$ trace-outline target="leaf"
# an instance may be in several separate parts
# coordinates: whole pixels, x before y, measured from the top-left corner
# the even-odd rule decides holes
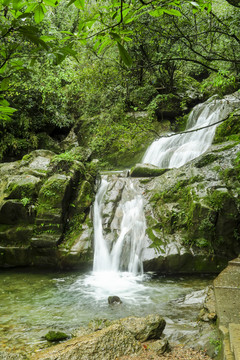
[[[121,42],[121,38],[120,35],[114,32],[110,32],[109,35],[115,40],[119,42],[120,40]]]
[[[83,0],[75,0],[74,3],[75,6],[79,9],[84,9],[85,1]]]
[[[159,8],[159,9],[154,10],[150,11],[149,12],[150,15],[154,17],[159,17],[163,15],[163,10]]]
[[[177,16],[182,16],[181,12],[175,9],[163,9],[164,13],[166,13],[170,15]]]
[[[130,66],[132,65],[132,59],[129,54],[123,46],[118,42],[118,44],[117,42],[118,48],[120,55],[121,58],[125,64],[125,65]]]
[[[40,23],[43,20],[45,12],[46,12],[46,9],[43,4],[40,3],[34,10],[34,19],[36,23]]]
[[[55,38],[57,37],[44,35],[39,38],[45,42],[51,41],[57,39]]]
[[[68,7],[73,4],[76,0],[70,0],[68,4],[67,3],[67,7]]]
[[[4,78],[1,82],[1,90],[4,91],[8,89],[9,85],[9,78]]]
[[[98,49],[98,54],[102,54],[101,53],[109,44],[111,44],[112,40],[108,38],[106,38],[101,44],[99,50]]]
[[[8,115],[12,114],[16,111],[18,110],[10,107],[6,107],[5,105],[5,107],[0,105],[0,112],[5,113],[3,114],[8,114]]]
[[[57,5],[55,0],[43,0],[43,2],[47,5],[52,7],[56,7]]]
[[[18,31],[23,34],[30,34],[35,33],[33,34],[38,34],[38,28],[34,26],[23,26],[19,27]]]

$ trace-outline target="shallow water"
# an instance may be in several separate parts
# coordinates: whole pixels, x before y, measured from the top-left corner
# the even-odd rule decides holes
[[[0,319],[0,350],[15,352],[30,353],[36,349],[44,347],[48,344],[41,337],[51,329],[60,330],[70,334],[79,327],[87,325],[90,320],[97,318],[114,319],[131,315],[142,316],[152,313],[160,313],[167,321],[166,334],[173,336],[181,323],[187,332],[193,330],[200,305],[202,293],[195,294],[195,299],[190,297],[189,303],[183,303],[183,297],[197,290],[201,290],[211,283],[211,279],[190,277],[172,278],[167,277],[153,278],[147,275],[134,277],[131,273],[124,273],[119,276],[115,273],[95,273],[85,274],[77,272],[45,272],[22,270],[5,270],[0,272],[0,302],[1,306]],[[107,299],[109,295],[118,295],[124,302],[120,305],[109,307]]]

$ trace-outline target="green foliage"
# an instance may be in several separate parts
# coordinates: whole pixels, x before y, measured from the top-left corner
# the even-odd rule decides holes
[[[236,88],[236,76],[228,70],[220,70],[216,73],[210,75],[206,80],[202,82],[200,89],[203,93],[207,93],[208,96],[218,93],[221,96],[233,92]]]
[[[238,142],[240,141],[240,119],[239,121],[240,116],[237,111],[230,114],[229,118],[219,125],[216,131],[214,139],[214,143],[220,143],[226,141],[232,140]]]
[[[31,201],[31,199],[27,197],[25,197],[21,199],[21,201],[24,206],[28,205]]]

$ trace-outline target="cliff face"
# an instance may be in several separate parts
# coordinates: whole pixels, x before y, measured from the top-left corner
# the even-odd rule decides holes
[[[187,164],[177,169],[172,169],[157,177],[142,180],[145,189],[144,194],[146,201],[147,232],[149,239],[149,247],[145,252],[145,270],[156,270],[162,272],[217,272],[225,265],[226,261],[237,256],[240,250],[240,232],[239,194],[240,144],[228,142],[220,145],[213,145],[208,152]]]
[[[77,147],[73,150],[57,155],[50,151],[44,150],[37,150],[24,157],[21,161],[0,164],[0,267],[33,265],[42,266],[66,266],[83,265],[91,259],[91,222],[89,218],[90,207],[95,195],[94,187],[96,175],[96,163],[88,161],[89,156],[81,147]]]

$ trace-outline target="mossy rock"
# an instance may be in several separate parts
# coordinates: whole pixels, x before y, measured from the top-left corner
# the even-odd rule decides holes
[[[201,168],[208,165],[209,164],[213,163],[215,161],[220,159],[220,156],[216,154],[210,153],[209,154],[202,156],[195,164],[195,165],[197,168]]]
[[[50,331],[43,337],[48,341],[53,342],[57,342],[65,340],[69,338],[70,338],[70,336],[63,332],[57,331]]]
[[[31,222],[32,218],[29,214],[28,210],[23,204],[21,201],[13,199],[3,201],[0,205],[0,224],[8,224],[6,225],[16,224],[20,222],[27,222],[25,223]]]
[[[55,174],[48,179],[41,188],[39,193],[38,202],[37,215],[38,217],[45,213],[56,213],[56,211],[62,213],[66,206],[70,195],[70,184],[71,178],[65,175]]]
[[[5,191],[7,200],[8,199],[34,198],[37,196],[41,183],[41,179],[37,177],[30,175],[19,175],[17,176],[13,176],[10,180]]]
[[[136,164],[131,170],[130,172],[130,176],[133,177],[153,177],[160,176],[165,173],[169,169],[162,169],[150,164]]]
[[[12,226],[8,228],[7,227],[4,231],[0,231],[0,242],[1,246],[13,246],[13,245],[21,247],[31,243],[30,242],[33,232],[33,226],[29,225],[21,225],[17,226]]]

